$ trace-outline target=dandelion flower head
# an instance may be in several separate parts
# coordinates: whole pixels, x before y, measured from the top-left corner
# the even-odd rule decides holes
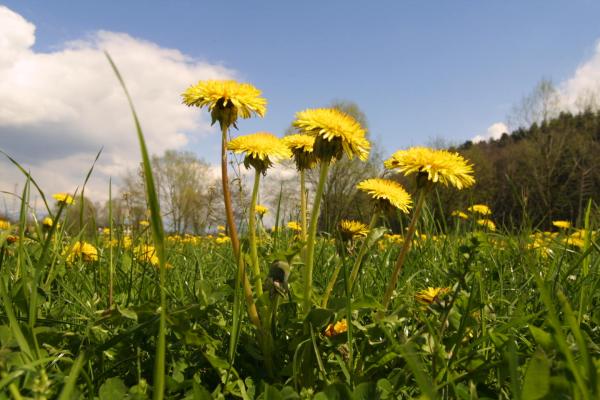
[[[432,287],[428,287],[428,288],[420,291],[415,295],[415,299],[419,302],[423,304],[431,304],[439,301],[441,297],[442,297],[449,292],[449,288],[445,287],[438,287],[436,288]]]
[[[491,209],[486,205],[482,204],[476,204],[474,205],[469,207],[468,210],[469,211],[473,213],[475,213],[486,216],[487,215],[491,215],[492,213]]]
[[[350,240],[357,237],[366,237],[369,231],[368,226],[358,221],[348,220],[342,220],[340,223],[340,231],[342,238],[346,240]]]
[[[314,152],[315,137],[313,136],[302,134],[293,134],[286,136],[282,139],[292,153],[298,170],[311,169],[316,163],[316,158]]]
[[[98,253],[96,248],[92,245],[84,241],[79,241],[74,243],[71,248],[67,252],[67,257],[66,259],[68,263],[72,263],[78,259],[82,259],[85,263],[86,262],[98,261]]]
[[[561,229],[568,229],[571,227],[571,223],[569,221],[563,220],[557,220],[559,221],[554,221],[552,222],[553,226],[554,226]]]
[[[410,196],[400,184],[394,181],[380,178],[371,178],[358,183],[357,188],[369,194],[374,199],[384,204],[388,204],[399,209],[405,213],[408,213],[412,205],[412,201]]]
[[[52,195],[53,198],[60,204],[70,205],[72,204],[74,200],[72,196],[66,193],[57,193]]]
[[[262,217],[263,216],[267,213],[268,213],[268,209],[267,207],[263,205],[257,204],[255,207],[255,213]]]
[[[291,152],[282,140],[270,133],[264,132],[258,132],[251,134],[237,137],[227,144],[227,148],[237,153],[245,153],[246,155],[244,162],[246,168],[254,167],[259,172],[263,173],[272,165],[274,161],[291,157]]]
[[[387,169],[397,169],[406,176],[414,173],[426,175],[428,180],[435,183],[440,182],[447,186],[451,185],[459,189],[469,187],[475,183],[473,175],[473,168],[461,155],[444,150],[439,150],[423,147],[414,147],[407,150],[400,150],[393,154],[384,164]]]

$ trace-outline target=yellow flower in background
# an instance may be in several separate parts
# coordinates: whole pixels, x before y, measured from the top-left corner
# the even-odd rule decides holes
[[[492,212],[490,208],[486,205],[482,204],[476,204],[472,206],[470,206],[467,210],[470,212],[475,213],[486,216],[492,214]]]
[[[313,136],[302,134],[293,134],[286,136],[282,139],[292,153],[298,170],[300,171],[314,167],[317,160],[314,151],[315,136]]]
[[[351,160],[355,155],[363,161],[367,159],[371,145],[366,138],[366,132],[362,126],[351,116],[341,111],[331,108],[318,108],[316,109],[308,109],[297,113],[293,126],[299,128],[303,133],[315,137],[314,151],[317,158],[328,161],[332,158],[340,159],[342,155],[343,150]]]
[[[255,207],[255,212],[261,217],[268,213],[268,208],[265,206],[258,204]]]
[[[74,200],[72,196],[70,194],[66,193],[57,193],[52,195],[53,198],[60,204],[70,205],[72,204]]]
[[[215,239],[215,243],[220,244],[224,244],[229,243],[231,239],[227,236],[220,236]]]
[[[561,229],[568,229],[571,227],[571,223],[569,221],[563,220],[552,221],[553,226],[554,226]]]
[[[488,219],[478,219],[477,222],[477,224],[490,230],[490,231],[494,231],[496,230],[496,226],[494,222]]]
[[[468,215],[461,211],[456,210],[451,213],[451,216],[460,218],[461,219],[467,220],[468,219]]]
[[[400,150],[393,154],[384,164],[387,169],[397,169],[406,176],[414,173],[421,174],[426,174],[428,180],[435,183],[440,182],[447,186],[451,185],[459,189],[470,187],[475,183],[472,166],[458,153],[454,153],[444,150],[439,150],[423,147],[414,147],[407,150]]]
[[[224,232],[226,230],[225,226],[221,225],[218,225],[217,227],[217,231],[220,232]]]
[[[347,320],[346,319],[342,319],[334,324],[329,324],[326,328],[324,332],[324,336],[331,337],[347,332],[348,328]]]
[[[0,219],[0,230],[10,230],[11,226],[10,222],[3,220]]]
[[[369,234],[369,229],[367,225],[358,221],[348,220],[341,220],[340,225],[340,232],[344,240],[349,240],[358,237],[365,237]]]
[[[415,299],[419,302],[423,304],[431,304],[435,302],[439,302],[439,301],[444,295],[448,293],[450,289],[447,287],[438,287],[436,288],[432,287],[428,287],[428,288],[420,291],[415,295]]]
[[[86,262],[98,261],[98,253],[96,248],[92,245],[84,241],[78,241],[72,245],[70,249],[66,253],[66,260],[68,263],[72,263],[77,260],[80,259]]]
[[[284,142],[276,136],[267,132],[258,132],[251,134],[237,137],[228,143],[226,148],[237,153],[245,153],[244,164],[246,168],[254,167],[259,172],[265,172],[267,168],[271,167],[274,161],[291,157],[291,152]]]
[[[148,227],[150,224],[150,222],[146,220],[141,220],[140,222],[139,220],[139,225],[143,227]]]
[[[298,222],[294,221],[291,221],[287,223],[287,228],[293,231],[297,232],[301,232],[302,230],[302,229]]]
[[[238,115],[245,119],[250,118],[253,114],[263,117],[266,112],[266,107],[267,101],[261,95],[261,91],[252,85],[247,83],[241,83],[231,80],[205,80],[189,87],[182,95],[183,99],[183,103],[189,106],[208,107],[213,116],[213,123],[220,118],[219,111],[230,110],[234,113],[227,118],[228,125],[236,121]]]
[[[379,178],[371,178],[358,183],[357,188],[369,194],[374,199],[397,208],[406,213],[408,213],[412,203],[411,197],[399,183],[390,180]]]
[[[140,244],[134,248],[134,255],[137,260],[141,262],[149,263],[154,266],[159,266],[159,261],[156,250],[153,246],[146,244]]]

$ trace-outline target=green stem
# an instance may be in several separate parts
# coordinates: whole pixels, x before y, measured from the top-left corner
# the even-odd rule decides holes
[[[340,259],[337,264],[331,277],[324,294],[322,301],[322,308],[327,308],[329,298],[337,280],[340,271],[343,264],[343,260]]]
[[[311,307],[312,285],[312,280],[314,260],[314,255],[316,235],[321,200],[329,167],[329,162],[323,162],[320,167],[320,174],[312,209],[307,241],[307,250],[304,283],[304,312],[308,313]]]
[[[396,287],[400,271],[401,271],[403,264],[412,242],[412,240],[424,201],[427,190],[423,188],[419,190],[418,200],[414,210],[413,216],[404,240],[402,248],[398,258],[388,286],[383,299],[383,310],[387,309],[392,297],[392,295]]]
[[[364,240],[359,251],[359,253],[355,261],[350,277],[349,287],[351,292],[354,285],[356,279],[358,275],[362,261],[367,250],[369,246],[369,242],[372,235],[373,230],[377,223],[379,215],[379,211],[377,209],[373,214],[370,222],[368,235]]]
[[[307,241],[307,196],[305,180],[305,170],[300,170],[300,188],[301,196],[300,200],[301,212],[301,229],[302,227],[301,237],[303,241]]]
[[[249,243],[251,259],[255,283],[256,292],[258,297],[262,296],[263,292],[262,287],[262,280],[260,272],[260,268],[257,249],[256,232],[256,205],[258,196],[260,177],[260,172],[256,169],[249,213],[249,220],[248,225],[249,233]]]

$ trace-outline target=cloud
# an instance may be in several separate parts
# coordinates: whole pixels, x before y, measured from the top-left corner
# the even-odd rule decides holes
[[[596,110],[600,108],[600,40],[596,45],[595,51],[591,58],[580,65],[576,70],[572,77],[560,84],[558,92],[562,108],[574,112],[582,111],[588,108]]]
[[[160,154],[166,149],[181,149],[189,142],[188,134],[205,135],[211,132],[208,114],[181,105],[180,93],[189,85],[201,79],[223,79],[235,77],[235,72],[222,66],[196,60],[174,49],[163,48],[156,44],[121,33],[98,31],[76,41],[64,43],[58,51],[45,53],[36,51],[32,48],[35,42],[35,26],[5,6],[0,7],[0,148],[24,165],[48,192],[72,191],[82,183],[99,149],[104,148],[87,191],[96,201],[107,198],[108,176],[117,177],[140,161],[139,150],[132,118],[123,92],[102,51],[107,50],[117,65],[130,91],[144,131],[150,152]],[[1,159],[0,166],[3,172],[0,178],[0,190],[13,191],[15,183],[24,181],[23,176],[7,160]]]
[[[498,139],[505,133],[510,132],[506,124],[502,122],[496,122],[487,128],[486,132],[484,134],[478,135],[471,139],[473,143],[476,143],[489,140],[490,139]]]

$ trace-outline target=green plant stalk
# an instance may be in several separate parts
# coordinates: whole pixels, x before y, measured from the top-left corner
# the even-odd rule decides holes
[[[301,215],[301,219],[300,217],[302,231],[301,234],[301,238],[304,243],[307,239],[307,196],[305,178],[305,170],[300,170],[300,190],[301,196],[300,201]]]
[[[312,285],[312,280],[314,261],[314,253],[319,212],[322,196],[329,168],[329,162],[323,162],[320,167],[320,174],[312,209],[310,223],[307,240],[307,247],[305,271],[304,282],[304,297],[303,299],[304,313],[308,314],[311,307]]]
[[[401,251],[396,262],[394,270],[390,279],[390,281],[383,298],[383,310],[387,309],[391,300],[392,296],[397,284],[398,278],[408,252],[410,248],[416,227],[424,202],[427,190],[422,187],[419,191],[417,203],[414,210],[413,216],[403,243]]]
[[[338,262],[330,279],[327,286],[322,300],[322,305],[321,303],[322,308],[327,308],[328,303],[331,293],[336,282],[344,261],[341,259],[339,259]]]
[[[368,236],[364,240],[362,244],[350,275],[349,286],[350,293],[353,288],[359,272],[362,261],[365,255],[369,245],[369,240],[373,230],[378,222],[379,215],[379,211],[377,209],[373,214],[369,225],[369,229]]]
[[[113,232],[112,202],[112,177],[109,180],[109,208],[108,212],[109,216],[109,277],[108,300],[108,309],[112,309],[113,301],[113,287],[114,269],[113,248],[112,244]]]
[[[256,206],[258,195],[260,179],[260,172],[255,169],[255,174],[252,194],[249,215],[248,228],[250,253],[254,277],[257,296],[261,297],[263,293],[262,286],[262,281],[258,256],[256,233]]]

